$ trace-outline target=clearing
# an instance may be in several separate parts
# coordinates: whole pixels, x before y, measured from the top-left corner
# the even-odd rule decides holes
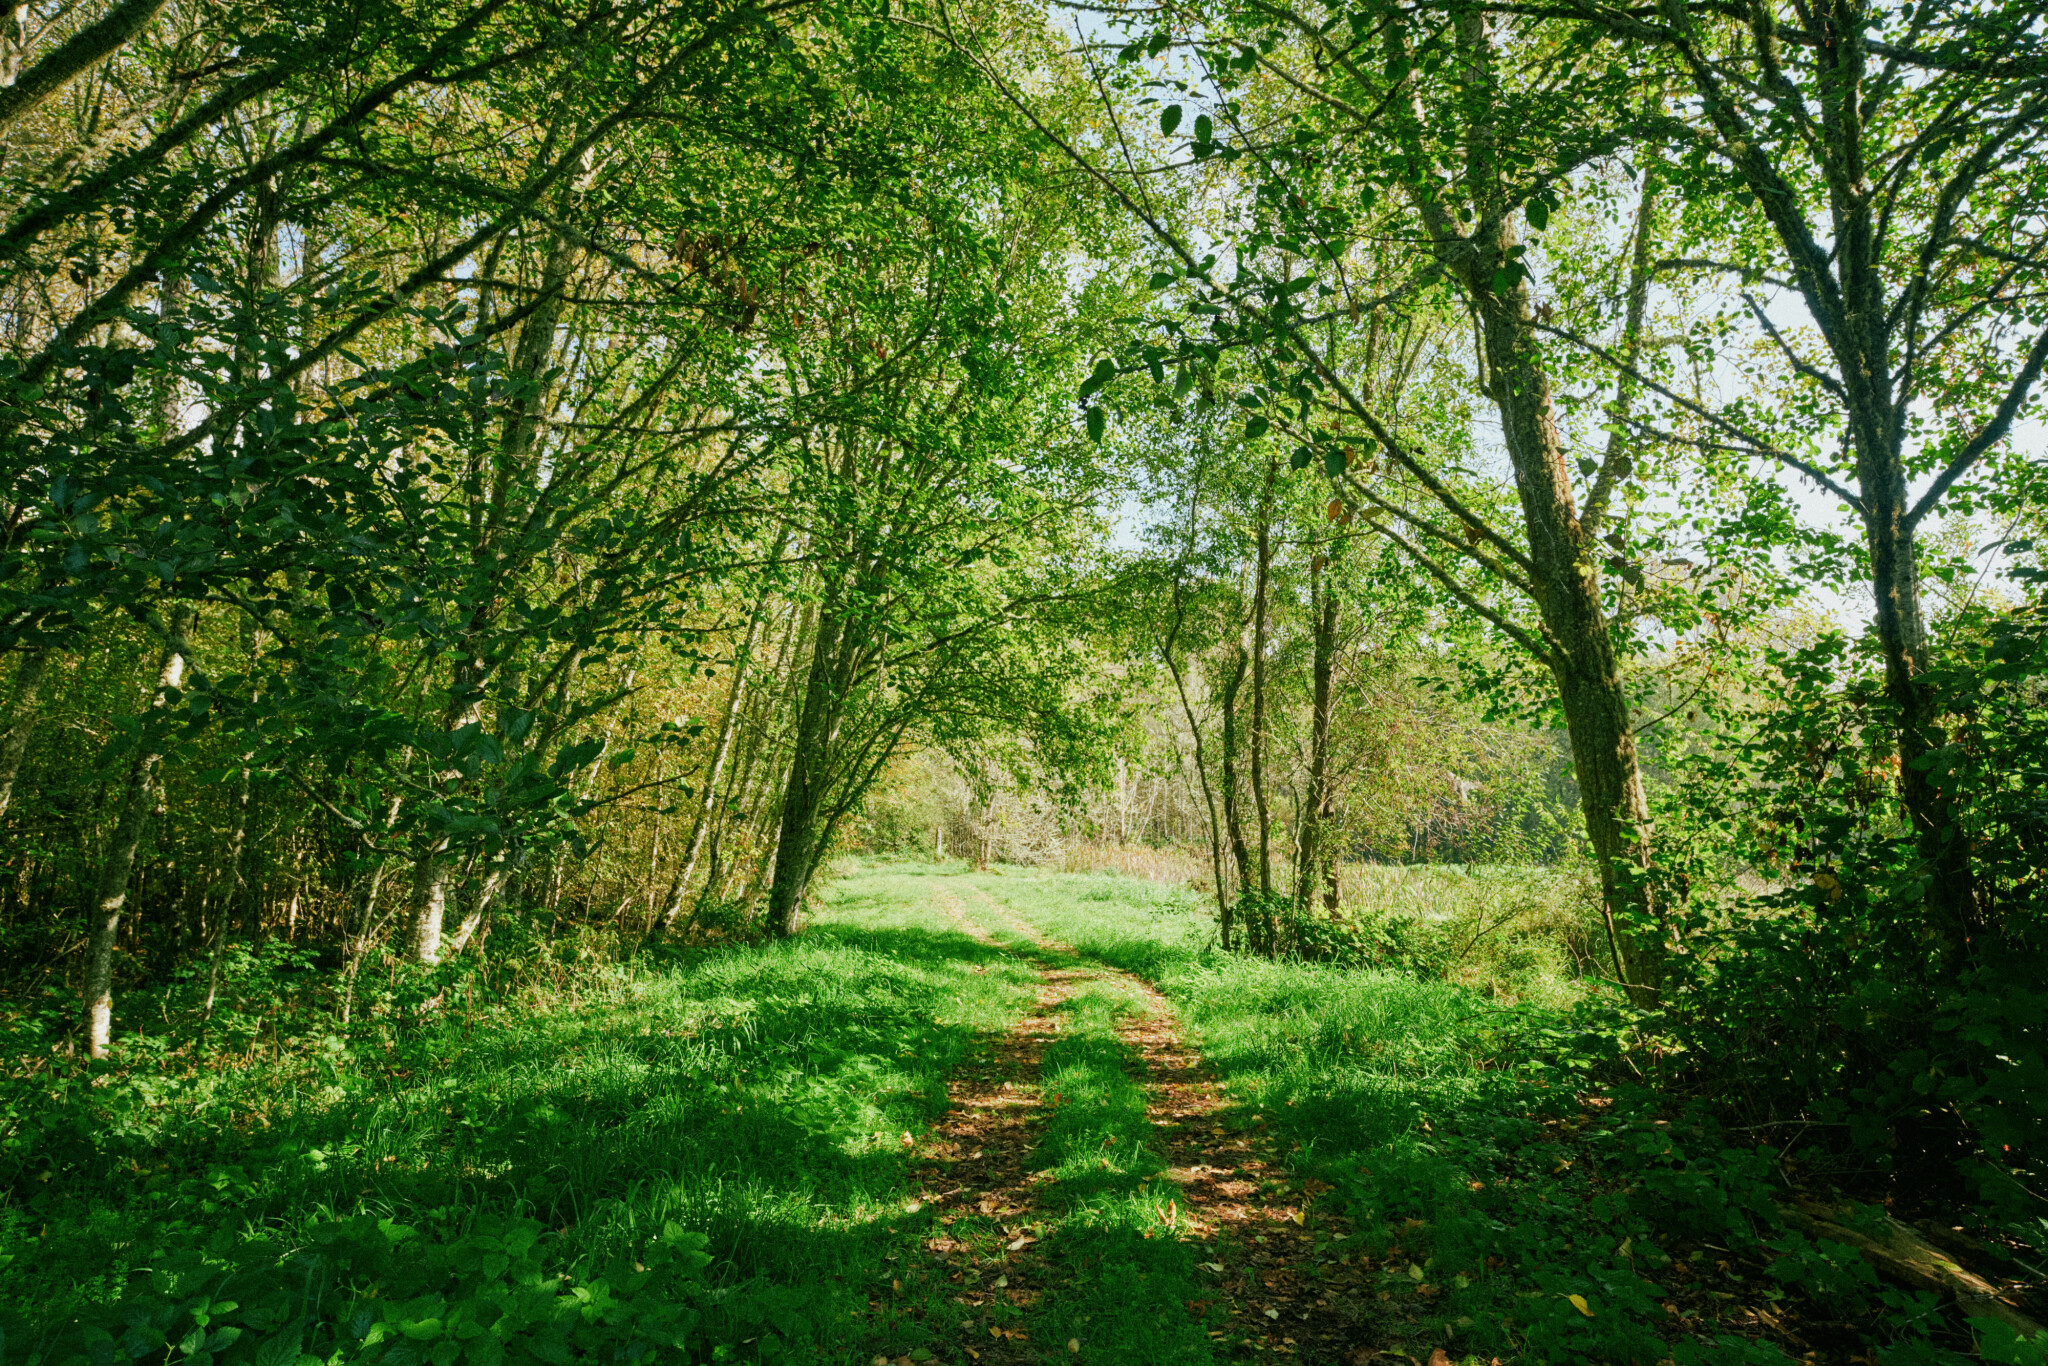
[[[1858,1338],[1829,1341],[1759,1274],[1762,1158],[1629,1094],[1583,1092],[1566,1067],[1545,1065],[1562,1017],[1409,975],[1220,956],[1188,896],[1127,878],[881,864],[842,877],[798,940],[615,967],[562,965],[555,982],[451,988],[440,1011],[294,1052],[251,1049],[245,1067],[116,1078],[96,1091],[50,1080],[33,1137],[42,1169],[0,1229],[10,1336],[36,1362],[67,1321],[179,1361],[209,1353],[207,1320],[242,1325],[245,1345],[287,1333],[318,1361],[362,1359],[456,1361],[457,1324],[491,1322],[513,1287],[560,1275],[532,1323],[584,1315],[559,1348],[578,1360],[625,1336],[676,1337],[700,1360],[1193,1363],[1273,1357],[1328,1363],[1511,1361],[1846,1361]],[[292,1288],[309,1249],[325,1249],[358,1298]],[[663,1299],[657,1258],[697,1279]],[[462,1358],[517,1360],[516,1339]],[[384,1318],[363,1319],[366,1280]]]

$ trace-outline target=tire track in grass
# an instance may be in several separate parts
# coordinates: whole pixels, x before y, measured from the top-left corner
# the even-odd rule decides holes
[[[1327,1187],[1318,1182],[1292,1183],[1260,1116],[1246,1116],[1204,1066],[1171,1002],[1150,983],[1119,969],[1100,967],[1082,975],[1097,981],[1117,981],[1144,1007],[1117,1018],[1115,1036],[1143,1071],[1146,1119],[1176,1194],[1158,1213],[1168,1233],[1185,1244],[1202,1244],[1205,1289],[1185,1306],[1190,1316],[1227,1325],[1204,1329],[1217,1345],[1351,1366],[1405,1357],[1383,1349],[1390,1320],[1369,1261],[1352,1250],[1350,1221],[1313,1207]],[[976,901],[1042,954],[1075,961],[1083,957],[1076,949],[1050,936],[977,886]]]
[[[1039,989],[1030,1011],[1004,1034],[989,1041],[948,1079],[950,1109],[920,1146],[922,1190],[915,1205],[931,1222],[923,1248],[952,1293],[927,1306],[925,1333],[934,1358],[1009,1365],[1052,1361],[1205,1362],[1214,1358],[1187,1305],[1200,1294],[1193,1252],[1169,1236],[1176,1191],[1160,1180],[1166,1164],[1150,1146],[1146,1096],[1115,1026],[1121,1016],[1150,1009],[1136,983],[1033,945],[1016,952],[1039,972]],[[1000,942],[949,890],[938,888],[933,901],[955,928],[986,945]],[[922,1358],[891,1348],[873,1360],[884,1364]],[[959,1357],[940,1340],[950,1325]],[[892,1294],[903,1297],[902,1279],[892,1279]]]
[[[931,1232],[924,1242],[932,1273],[951,1283],[951,1293],[937,1297],[952,1312],[935,1315],[933,1345],[941,1359],[959,1360],[955,1352],[997,1366],[1042,1360],[1024,1320],[1044,1297],[1053,1279],[1043,1245],[1051,1220],[1040,1199],[1047,1176],[1030,1161],[1043,1138],[1046,1116],[1040,1079],[1047,1049],[1061,1029],[1059,1014],[1073,987],[1069,975],[1040,968],[1039,989],[1028,1012],[1003,1034],[984,1041],[948,1080],[949,1110],[919,1145],[921,1191],[910,1212],[927,1214]],[[939,910],[961,931],[983,944],[997,945],[996,937],[969,915],[957,897],[941,886],[933,895]],[[884,1352],[876,1362],[916,1360]],[[900,1277],[892,1283],[893,1294],[903,1295]]]

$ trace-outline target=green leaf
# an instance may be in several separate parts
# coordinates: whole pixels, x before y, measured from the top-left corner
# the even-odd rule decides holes
[[[1244,431],[1247,440],[1256,439],[1264,435],[1270,429],[1271,423],[1264,415],[1254,414],[1247,418]]]
[[[1518,261],[1511,261],[1495,271],[1491,281],[1492,290],[1496,293],[1506,293],[1528,275],[1527,267]]]
[[[1531,229],[1540,232],[1547,230],[1549,215],[1549,206],[1540,199],[1532,199],[1527,204],[1524,211],[1526,220]]]
[[[1086,428],[1091,441],[1098,443],[1102,441],[1106,428],[1106,413],[1098,406],[1091,406],[1086,413]]]
[[[1310,463],[1311,455],[1307,447],[1297,447],[1290,457],[1290,465],[1292,469],[1297,470],[1303,469]]]
[[[1208,114],[1197,115],[1194,125],[1194,136],[1196,141],[1205,144],[1213,141],[1212,132],[1212,123]]]
[[[1341,447],[1332,446],[1325,449],[1323,456],[1324,467],[1327,475],[1333,479],[1341,477],[1345,472],[1347,465],[1345,453]]]
[[[1162,110],[1159,117],[1159,125],[1161,133],[1170,136],[1178,127],[1182,119],[1183,111],[1180,105],[1169,105]]]
[[[1091,397],[1117,376],[1117,368],[1114,362],[1107,358],[1098,360],[1088,380],[1083,383],[1077,396],[1084,401]]]

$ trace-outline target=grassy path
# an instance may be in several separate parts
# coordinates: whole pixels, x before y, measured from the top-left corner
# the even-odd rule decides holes
[[[924,1148],[926,1196],[938,1230],[926,1243],[953,1290],[951,1315],[968,1359],[1004,1363],[1066,1358],[1122,1362],[1207,1362],[1252,1352],[1344,1363],[1401,1358],[1380,1348],[1384,1335],[1361,1285],[1365,1267],[1339,1250],[1349,1230],[1340,1219],[1311,1210],[1312,1201],[1262,1198],[1281,1173],[1262,1125],[1237,1113],[1214,1077],[1205,1073],[1172,1004],[1134,973],[1090,961],[972,883],[973,911],[947,884],[937,884],[932,899],[954,926],[983,945],[1010,944],[1040,973],[1035,1007],[949,1084],[953,1107]]]
[[[1768,1162],[1640,1096],[1595,1089],[1542,1061],[1549,1016],[1509,1011],[1462,989],[1400,973],[1263,962],[1204,950],[1207,918],[1169,891],[1120,878],[881,865],[838,879],[796,940],[631,960],[529,965],[517,983],[473,982],[439,1014],[359,1020],[351,1031],[236,1061],[33,1074],[0,1097],[0,1338],[8,1366],[87,1362],[112,1342],[130,1358],[231,1366],[612,1361],[1160,1366],[1282,1359],[1336,1366],[1612,1363],[1736,1366],[1871,1359],[1850,1313],[1819,1351],[1816,1311],[1795,1322],[1767,1277],[1836,1275],[1815,1251],[1775,1259],[1759,1211]]]

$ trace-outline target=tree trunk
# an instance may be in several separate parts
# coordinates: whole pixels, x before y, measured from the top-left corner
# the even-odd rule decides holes
[[[113,952],[138,853],[146,831],[160,759],[145,717],[144,732],[125,778],[117,823],[97,883],[83,995],[88,1052],[93,1059],[106,1058],[111,1035]],[[185,610],[175,617],[148,706],[152,712],[162,708],[167,693],[179,688],[187,665],[182,642],[190,627],[191,613]]]
[[[1579,515],[1563,442],[1555,422],[1550,380],[1535,329],[1535,315],[1526,278],[1505,270],[1521,245],[1510,207],[1484,203],[1483,232],[1467,233],[1434,183],[1409,187],[1441,263],[1460,280],[1477,313],[1488,395],[1495,405],[1516,483],[1527,540],[1531,586],[1548,641],[1545,663],[1552,673],[1570,736],[1585,827],[1600,870],[1603,916],[1615,973],[1639,1005],[1655,1002],[1665,937],[1650,926],[1659,919],[1644,875],[1649,865],[1648,813],[1626,694],[1602,596],[1599,552],[1593,533]],[[1470,10],[1456,18],[1456,34],[1472,109],[1495,108],[1496,55],[1487,17]],[[1466,178],[1475,187],[1497,183],[1494,130],[1483,113],[1466,132]],[[1390,26],[1388,42],[1405,42]]]
[[[452,861],[445,857],[449,841],[442,839],[433,843],[416,862],[412,902],[415,909],[412,930],[412,958],[417,963],[431,966],[440,962],[449,881],[452,875]]]
[[[660,923],[663,934],[671,930],[681,913],[688,885],[703,849],[716,807],[717,790],[737,732],[744,694],[760,633],[772,594],[772,583],[764,586],[749,619],[744,638],[735,656],[733,672],[714,749],[709,759],[691,829]],[[787,542],[787,531],[779,535],[770,556],[770,568],[779,563]]]
[[[1312,719],[1308,789],[1301,826],[1295,885],[1296,903],[1305,913],[1314,897],[1318,860],[1323,857],[1322,837],[1331,813],[1331,789],[1329,759],[1333,681],[1339,614],[1338,596],[1323,576],[1323,558],[1318,556],[1311,560],[1311,601],[1317,612],[1314,625],[1312,676]]]
[[[49,651],[38,648],[24,653],[16,670],[16,687],[5,732],[0,735],[0,821],[4,821],[18,774],[33,728],[41,683],[48,667]]]
[[[1640,1005],[1653,1002],[1661,972],[1661,936],[1640,922],[1657,918],[1644,875],[1649,866],[1648,811],[1628,702],[1602,598],[1597,546],[1578,518],[1562,442],[1554,422],[1549,381],[1537,348],[1526,286],[1517,282],[1510,291],[1484,294],[1481,313],[1492,385],[1521,499],[1540,616],[1555,646],[1549,662],[1566,722],[1588,838],[1599,867],[1604,924],[1617,977]]]
[[[1179,605],[1176,601],[1177,616],[1162,653],[1175,684],[1192,739],[1193,757],[1207,813],[1212,872],[1219,909],[1220,940],[1224,949],[1230,949],[1231,910],[1224,864],[1224,841],[1215,794],[1209,776],[1200,725],[1192,708],[1183,671],[1174,655],[1175,641],[1179,631]]]
[[[1251,789],[1258,823],[1258,882],[1261,898],[1270,898],[1273,892],[1271,870],[1271,821],[1264,767],[1267,746],[1267,660],[1272,543],[1271,534],[1272,501],[1277,474],[1277,461],[1269,458],[1258,508],[1257,555],[1253,609],[1252,686],[1253,693],[1249,760]]]
[[[1930,657],[1921,596],[1914,529],[1908,522],[1908,490],[1896,443],[1883,431],[1870,434],[1871,452],[1858,451],[1859,482],[1866,509],[1864,524],[1871,557],[1876,633],[1884,661],[1886,696],[1897,716],[1900,798],[1931,876],[1926,895],[1927,918],[1951,969],[1960,967],[1982,927],[1974,867],[1950,797],[1935,786],[1922,765],[1929,754],[1948,743],[1932,690],[1925,679]],[[1855,424],[1865,430],[1877,424]]]
[[[1244,833],[1240,802],[1237,765],[1238,747],[1237,703],[1249,666],[1248,653],[1240,642],[1235,653],[1232,670],[1226,678],[1221,694],[1221,767],[1225,823],[1236,873],[1238,896],[1252,884],[1249,852]],[[1229,945],[1232,927],[1227,917],[1222,933],[1225,946]]]
[[[821,605],[781,808],[767,912],[768,931],[779,938],[796,933],[797,919],[817,860],[817,825],[824,808],[828,778],[828,752],[841,702],[840,656],[844,628],[834,603]]]

